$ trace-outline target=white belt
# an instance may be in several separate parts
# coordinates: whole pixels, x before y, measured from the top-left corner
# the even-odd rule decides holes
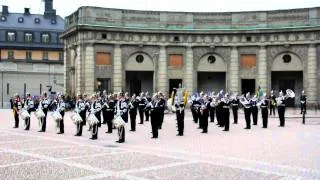
[[[229,108],[229,106],[223,106],[223,108]]]
[[[259,106],[262,108],[266,108],[268,106]]]
[[[233,106],[238,106],[238,104],[233,104]]]
[[[280,106],[286,106],[282,104],[279,104],[281,105],[277,105]]]

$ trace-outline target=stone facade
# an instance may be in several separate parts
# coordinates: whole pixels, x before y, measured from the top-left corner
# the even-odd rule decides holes
[[[167,94],[172,80],[179,79],[183,82],[184,87],[190,92],[201,91],[200,87],[216,86],[209,79],[201,82],[210,84],[198,84],[198,76],[213,78],[216,72],[219,77],[223,75],[218,81],[225,80],[224,90],[240,93],[244,93],[244,80],[253,80],[254,92],[260,87],[267,92],[274,88],[276,92],[281,88],[291,87],[295,90],[297,98],[295,103],[298,104],[301,90],[305,90],[308,96],[308,100],[312,102],[319,102],[319,68],[320,16],[320,8],[316,8],[276,11],[240,13],[209,13],[157,12],[108,9],[89,7],[83,7],[65,19],[68,27],[62,35],[66,43],[66,65],[74,68],[75,72],[66,71],[68,88],[72,89],[71,93],[93,93],[97,86],[97,78],[103,78],[110,79],[111,84],[110,91],[129,90],[131,86],[126,77],[127,71],[135,71],[140,72],[147,71],[153,74],[152,92],[161,91]],[[112,64],[97,67],[95,53],[103,51],[111,54]],[[181,68],[172,68],[169,64],[170,55],[181,54],[183,61]],[[146,59],[141,63],[133,62],[139,54]],[[78,54],[77,58],[71,57],[76,49]],[[244,59],[249,56],[255,59]],[[208,60],[214,56],[213,62]]]

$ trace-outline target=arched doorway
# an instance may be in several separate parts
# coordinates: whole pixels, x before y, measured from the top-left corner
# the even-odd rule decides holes
[[[152,58],[147,54],[143,52],[137,52],[133,54],[129,57],[129,58],[125,65],[126,83],[125,90],[130,93],[130,95],[134,94],[134,93],[138,95],[141,92],[146,92],[153,93],[154,65]]]
[[[271,74],[271,89],[275,90],[276,93],[282,91],[285,93],[286,89],[290,89],[294,91],[296,95],[296,98],[292,99],[288,99],[287,104],[287,105],[292,107],[298,104],[299,104],[299,97],[303,88],[303,66],[300,57],[293,53],[289,52],[285,52],[281,53],[275,57],[272,63]]]
[[[197,80],[198,84],[197,86],[198,92],[203,91],[207,92],[208,91],[213,91],[217,92],[221,90],[222,89],[226,90],[226,66],[224,61],[222,57],[217,54],[211,53],[201,57],[198,64],[197,73]]]

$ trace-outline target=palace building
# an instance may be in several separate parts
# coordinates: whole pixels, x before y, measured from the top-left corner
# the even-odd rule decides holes
[[[23,13],[11,13],[8,6],[2,6],[2,11],[0,14],[0,65],[0,101],[0,108],[9,108],[9,99],[17,92],[22,98],[28,91],[32,95],[39,96],[43,91],[62,92],[63,90],[63,59],[64,55],[63,50],[63,42],[59,38],[60,34],[64,31],[64,21],[61,17],[56,15],[56,10],[53,9],[53,0],[45,0],[45,10],[44,14],[32,14],[30,8],[25,8]]]
[[[255,93],[259,86],[269,93],[272,88],[277,93],[281,90],[292,89],[296,94],[296,98],[290,104],[299,104],[301,91],[305,90],[309,102],[319,102],[320,96],[320,61],[320,7],[299,9],[245,12],[173,12],[147,11],[101,8],[96,7],[80,7],[77,11],[65,18],[66,28],[61,37],[64,39],[65,47],[64,70],[65,74],[64,85],[67,94],[86,93],[90,94],[97,90],[106,90],[111,93],[123,90],[133,94],[142,91],[154,92],[161,91],[169,95],[171,90],[180,83],[190,92],[203,91],[213,91],[217,92],[222,89],[240,94],[248,92]]]

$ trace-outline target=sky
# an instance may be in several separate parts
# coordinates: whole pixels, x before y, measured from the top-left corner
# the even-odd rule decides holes
[[[320,7],[320,0],[53,0],[54,7],[57,11],[57,14],[62,17],[66,17],[75,11],[81,6],[93,6],[113,8],[126,9],[145,10],[168,11],[202,12],[210,12],[243,11],[270,10],[315,7]],[[25,7],[31,8],[31,14],[42,14],[44,10],[44,4],[43,0],[0,0],[0,5],[5,5],[9,6],[9,12],[23,12]]]

